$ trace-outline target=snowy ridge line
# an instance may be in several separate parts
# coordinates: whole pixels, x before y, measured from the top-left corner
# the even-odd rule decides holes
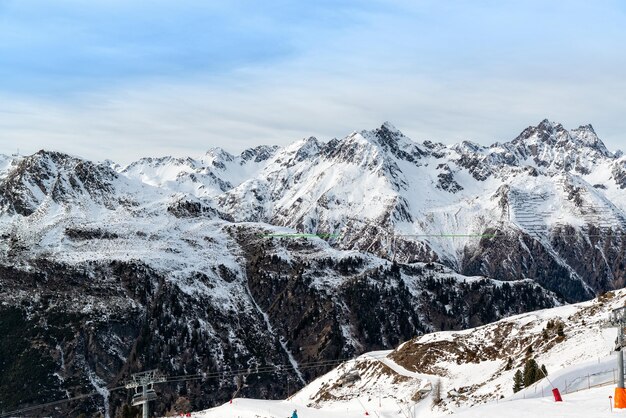
[[[597,196],[604,196],[620,208],[626,208],[625,187],[626,157],[616,161],[609,154],[588,159],[588,170],[578,172],[571,165],[548,167],[578,154],[585,163],[584,147],[564,148],[541,132],[554,131],[548,123],[515,142],[488,148],[465,144],[459,148],[414,143],[389,126],[321,144],[305,141],[283,149],[269,150],[247,168],[216,151],[201,160],[147,160],[127,171],[96,165],[61,154],[42,151],[30,157],[21,165],[0,168],[10,174],[10,183],[0,179],[0,229],[10,232],[0,246],[7,263],[34,274],[65,266],[82,279],[78,291],[90,295],[83,310],[82,297],[72,298],[72,306],[81,316],[134,314],[142,305],[131,298],[112,296],[110,302],[91,295],[88,282],[101,283],[107,295],[122,295],[126,288],[105,276],[114,266],[140,268],[131,281],[163,276],[171,284],[172,308],[182,302],[185,316],[157,322],[160,331],[170,329],[180,338],[192,332],[189,319],[199,318],[201,343],[215,343],[218,349],[207,351],[189,347],[194,356],[173,353],[159,358],[160,366],[174,374],[203,371],[187,362],[209,355],[211,364],[234,368],[281,362],[289,367],[253,389],[268,387],[274,396],[281,392],[285,374],[292,380],[301,369],[299,349],[311,333],[290,334],[281,326],[283,317],[298,320],[300,294],[283,299],[295,308],[266,311],[277,327],[267,328],[267,316],[259,315],[244,287],[250,252],[243,249],[249,241],[265,242],[250,233],[261,231],[292,231],[341,233],[340,239],[304,241],[305,245],[286,245],[282,242],[263,245],[263,262],[294,266],[289,275],[302,273],[315,304],[327,297],[323,293],[347,283],[351,292],[329,300],[342,316],[325,315],[320,318],[342,332],[362,323],[369,333],[346,333],[338,353],[361,345],[357,352],[383,347],[438,328],[440,317],[445,317],[440,328],[454,329],[493,320],[512,313],[591,297],[570,271],[561,269],[566,262],[599,292],[621,285],[619,279],[624,231],[605,245],[587,245],[579,216],[578,202],[598,204]],[[554,263],[555,254],[543,248],[544,237],[538,241],[512,224],[513,190],[551,194],[547,202],[533,204],[530,213],[554,211],[554,216],[546,221],[556,236],[558,221],[582,236],[574,245],[557,238],[553,247],[561,257]],[[391,327],[365,321],[374,307],[348,303],[361,285],[344,279],[362,276],[372,297],[402,282],[408,295],[399,305],[392,297],[382,305],[411,313],[404,325],[399,316],[390,315]],[[555,173],[569,172],[585,182],[573,186],[596,187],[588,197],[573,189],[572,196],[555,192]],[[121,354],[132,343],[121,332],[111,327],[99,344],[116,343],[106,356],[119,356],[123,364],[134,362]],[[510,249],[494,240],[442,236],[441,232],[482,233],[496,230],[512,241]],[[37,293],[15,278],[9,284],[16,289],[5,297],[13,303],[33,300]],[[544,279],[542,285],[497,289],[493,276],[511,284],[520,277],[530,281],[550,276],[558,272],[560,282]],[[68,372],[63,377],[84,375],[86,370],[73,367],[72,341],[62,341],[68,357]],[[235,326],[242,313],[251,313],[252,333]],[[463,308],[479,298],[494,304],[477,307],[478,312]],[[384,277],[390,262],[401,271],[398,279]],[[447,303],[462,291],[471,296],[465,302]],[[230,356],[226,364],[224,351],[245,352],[253,357]],[[48,298],[31,304],[44,315]],[[576,144],[564,132],[561,144]],[[262,298],[253,291],[260,306],[270,306]],[[487,289],[483,299],[473,287]],[[159,332],[158,340],[166,341],[168,333]],[[103,366],[108,364],[98,356],[98,370]],[[413,233],[418,239],[396,238]],[[210,315],[208,307],[219,310],[219,315]],[[504,215],[510,200],[509,223]],[[187,328],[174,325],[187,319]],[[52,296],[53,300],[67,297],[60,293]],[[443,291],[422,291],[431,286]],[[153,296],[152,284],[144,291]],[[598,261],[590,268],[586,259]],[[204,396],[211,396],[203,383]]]

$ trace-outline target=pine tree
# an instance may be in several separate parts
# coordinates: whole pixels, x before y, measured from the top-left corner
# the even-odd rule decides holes
[[[541,365],[542,377],[543,379],[543,377],[547,377],[548,375],[547,369],[546,369],[545,365]]]
[[[524,387],[528,387],[538,380],[539,380],[540,376],[537,376],[541,374],[538,369],[538,365],[534,359],[530,359],[526,361],[524,368],[523,375]]]
[[[515,374],[513,380],[513,390],[515,394],[517,392],[524,388],[523,380],[523,376],[521,370],[518,369]]]

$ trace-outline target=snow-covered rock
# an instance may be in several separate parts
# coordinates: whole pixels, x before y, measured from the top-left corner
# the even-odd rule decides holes
[[[307,137],[286,147],[258,146],[235,156],[216,148],[197,158],[144,158],[123,168],[111,161],[97,163],[57,152],[41,151],[30,156],[0,156],[0,316],[13,319],[1,330],[13,340],[4,355],[22,371],[34,363],[42,390],[31,401],[45,401],[97,382],[118,383],[133,371],[156,367],[171,375],[282,364],[293,365],[290,369],[265,378],[248,380],[218,379],[164,390],[164,401],[156,407],[165,413],[183,392],[195,394],[201,408],[229,398],[239,388],[245,396],[277,397],[328,371],[327,365],[298,371],[298,363],[341,358],[373,350],[391,349],[402,341],[431,331],[468,328],[531,310],[580,301],[625,285],[626,227],[626,156],[608,151],[589,126],[568,131],[559,124],[544,121],[510,141],[483,147],[469,142],[449,146],[411,140],[390,124],[326,142]],[[63,413],[103,410],[102,402],[85,400]],[[110,392],[111,412],[120,408],[124,399],[119,393]],[[19,397],[0,405],[5,411],[19,406]],[[29,386],[28,371],[14,384]],[[289,234],[313,234],[298,238]]]
[[[279,416],[297,408],[301,416],[314,417],[336,416],[355,417],[366,415],[384,417],[401,415],[413,417],[456,416],[462,417],[539,416],[567,412],[571,417],[605,416],[610,407],[608,396],[612,395],[617,371],[617,360],[612,351],[615,345],[616,329],[607,326],[611,310],[625,306],[626,291],[620,290],[605,294],[591,301],[514,316],[483,326],[462,331],[449,331],[427,334],[402,344],[394,350],[371,352],[345,362],[312,382],[293,396],[281,401],[267,401],[248,399],[235,399],[230,403],[191,415],[208,418],[229,415],[245,418],[257,416]],[[513,374],[530,358],[548,370],[548,376],[516,393],[513,392]],[[555,405],[552,391],[556,387],[564,398],[564,403]],[[602,402],[596,399],[601,395]]]

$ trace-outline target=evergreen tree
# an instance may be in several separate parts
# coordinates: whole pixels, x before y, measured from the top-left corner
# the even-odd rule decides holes
[[[547,369],[546,369],[545,365],[542,365],[541,368],[542,374],[542,378],[545,377],[549,376],[548,375]]]
[[[524,387],[528,387],[541,378],[541,373],[538,369],[539,367],[534,359],[530,359],[526,361],[524,368],[523,377]]]
[[[517,392],[524,388],[523,380],[523,376],[521,370],[518,369],[515,374],[513,380],[513,390],[515,394]]]

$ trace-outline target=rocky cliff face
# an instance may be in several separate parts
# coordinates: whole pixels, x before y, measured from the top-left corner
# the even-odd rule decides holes
[[[198,159],[143,159],[124,168],[111,163],[98,164],[55,152],[41,151],[29,157],[0,157],[0,329],[0,410],[9,410],[96,390],[102,395],[52,406],[45,413],[60,416],[99,412],[111,416],[119,414],[131,395],[118,387],[134,372],[155,368],[170,376],[196,376],[160,386],[156,410],[163,414],[183,401],[198,410],[229,399],[234,394],[259,397],[281,397],[327,370],[328,366],[303,364],[349,357],[370,350],[389,348],[427,331],[468,328],[517,313],[591,298],[597,293],[624,286],[626,225],[622,154],[609,152],[589,125],[568,131],[559,124],[544,121],[523,131],[515,140],[486,147],[466,142],[452,146],[413,142],[390,124],[324,143],[310,137],[285,148],[259,146],[236,157],[216,148]],[[237,378],[223,372],[247,370]],[[293,232],[314,235],[294,238]],[[220,377],[202,377],[220,371]]]
[[[113,193],[112,183],[118,178],[118,174],[106,166],[75,158],[60,153],[41,151],[33,155],[16,161],[4,175],[0,187],[0,207],[3,212],[11,214],[15,213],[26,217],[33,214],[36,210],[49,201],[59,204],[70,204],[76,200],[88,199],[103,206],[110,207],[115,203],[110,200]]]

